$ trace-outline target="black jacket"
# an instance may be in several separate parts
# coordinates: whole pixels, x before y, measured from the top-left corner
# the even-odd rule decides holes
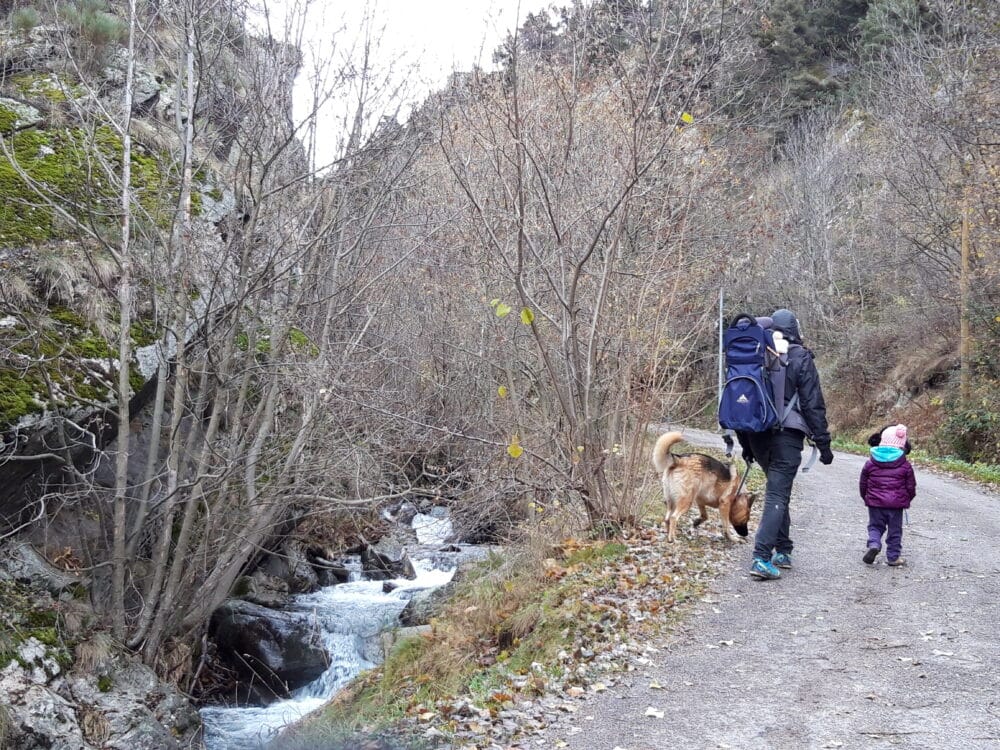
[[[831,439],[827,422],[825,403],[812,351],[800,345],[791,345],[788,354],[788,364],[785,376],[785,404],[792,400],[793,394],[798,393],[799,399],[796,411],[802,416],[812,440],[820,447],[830,444]]]
[[[825,403],[812,351],[795,342],[790,345],[787,357],[787,366],[785,370],[784,401],[781,410],[791,401],[795,393],[799,393],[797,407],[785,417],[785,428],[798,429],[810,437],[818,447],[829,446],[831,441],[826,415]],[[748,434],[737,430],[737,438],[744,451],[744,457],[752,453]]]

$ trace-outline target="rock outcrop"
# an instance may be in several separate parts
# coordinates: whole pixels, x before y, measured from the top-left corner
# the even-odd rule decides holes
[[[7,714],[7,734],[3,750],[179,750],[199,743],[200,721],[197,713],[180,693],[160,682],[153,671],[130,657],[117,656],[108,671],[101,676],[66,670],[47,645],[30,637],[18,647],[15,658],[0,670],[0,691]]]

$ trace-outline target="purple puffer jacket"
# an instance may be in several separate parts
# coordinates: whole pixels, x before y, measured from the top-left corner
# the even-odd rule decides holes
[[[861,496],[867,506],[895,509],[908,508],[916,493],[916,484],[913,468],[904,455],[892,461],[880,462],[870,458],[865,465],[861,473],[859,487]]]

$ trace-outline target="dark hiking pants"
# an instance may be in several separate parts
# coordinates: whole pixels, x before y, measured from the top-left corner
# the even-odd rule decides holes
[[[894,509],[869,506],[868,547],[873,548],[880,548],[883,534],[885,534],[886,550],[886,557],[890,562],[900,558],[903,529],[903,509]]]
[[[804,433],[793,429],[786,429],[774,432],[749,434],[749,442],[755,458],[766,475],[766,492],[762,515],[755,539],[754,557],[770,561],[773,552],[792,554],[793,544],[790,535],[790,524],[789,505],[793,482],[800,464],[804,441]]]

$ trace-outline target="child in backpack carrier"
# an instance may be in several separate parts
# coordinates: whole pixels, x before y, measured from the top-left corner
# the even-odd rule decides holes
[[[867,548],[862,560],[871,566],[882,549],[882,538],[885,537],[887,565],[900,566],[906,564],[902,554],[903,511],[909,507],[916,493],[915,472],[905,456],[910,452],[911,447],[907,438],[907,427],[902,424],[888,426],[880,432],[874,433],[868,440],[871,456],[864,466],[860,477],[859,490],[867,508],[869,517]]]

